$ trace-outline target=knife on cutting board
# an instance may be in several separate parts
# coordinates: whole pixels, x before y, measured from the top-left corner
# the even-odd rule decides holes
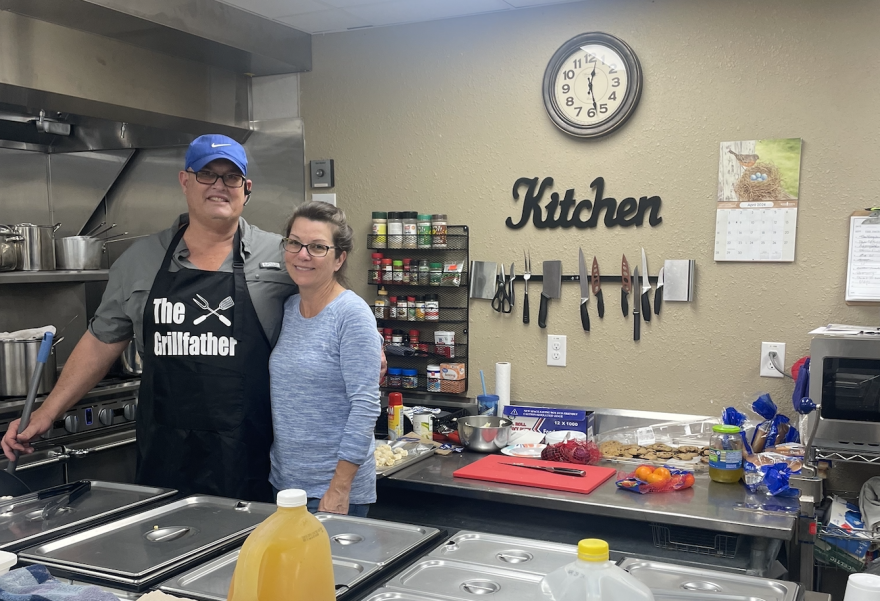
[[[625,255],[622,255],[621,272],[621,280],[622,284],[621,289],[621,305],[623,316],[627,317],[629,312],[628,301],[628,295],[632,290],[632,284],[628,262]]]
[[[664,285],[664,266],[659,270],[658,277],[657,286],[655,290],[654,305],[654,314],[659,316],[660,312],[662,299],[663,297],[662,293],[662,289]]]
[[[604,300],[601,288],[600,273],[597,258],[594,256],[591,273],[591,282],[593,295],[595,296],[597,303],[597,311],[600,318],[604,318]]]
[[[583,477],[587,474],[583,469],[561,467],[532,465],[521,463],[507,463],[501,462],[500,465],[505,465],[523,468],[540,470],[552,473],[569,476]]]
[[[590,331],[590,320],[587,308],[587,304],[589,300],[590,290],[591,283],[588,274],[583,251],[579,247],[579,280],[581,292],[580,305],[580,314],[582,326],[584,331]]]
[[[650,322],[651,318],[650,296],[651,286],[648,277],[647,263],[644,248],[641,249],[642,261],[642,280],[641,293],[642,315],[643,319],[647,322]]]
[[[562,262],[557,260],[543,261],[543,286],[540,303],[538,323],[540,328],[546,328],[546,322],[548,310],[548,302],[550,298],[557,299],[561,297],[561,288]]]
[[[638,301],[635,301],[633,307],[633,318],[634,323],[633,338],[634,341],[640,341],[640,326],[639,303]],[[638,269],[636,266],[633,271],[633,279],[638,283]]]

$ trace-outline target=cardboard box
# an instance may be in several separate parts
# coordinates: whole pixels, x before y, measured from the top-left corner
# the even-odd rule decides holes
[[[838,497],[834,497],[827,518],[828,523],[825,527],[825,532],[819,536],[828,543],[863,561],[871,544],[870,537],[867,532],[858,507]]]
[[[440,363],[441,375],[441,380],[464,380],[466,377],[465,363]]]
[[[594,412],[581,409],[574,409],[562,407],[535,407],[512,405],[508,405],[503,407],[503,416],[509,418],[514,422],[512,428],[512,432],[527,430],[543,433],[552,431],[571,430],[582,432],[586,434],[588,440],[594,440]]]

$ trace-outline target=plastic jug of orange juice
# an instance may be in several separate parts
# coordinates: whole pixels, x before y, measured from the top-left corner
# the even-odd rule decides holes
[[[247,538],[239,555],[228,594],[228,601],[335,601],[335,584],[329,536],[320,521],[306,510],[307,497],[304,490],[291,489],[280,491],[277,496],[278,510],[258,526]]]
[[[654,601],[654,595],[646,585],[609,560],[609,547],[606,541],[599,539],[582,539],[578,545],[578,557],[576,561],[560,568],[544,577],[541,583],[542,593],[554,601]]]

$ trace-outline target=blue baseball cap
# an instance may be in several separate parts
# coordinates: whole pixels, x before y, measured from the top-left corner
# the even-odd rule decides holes
[[[191,169],[196,172],[202,169],[209,163],[218,159],[227,159],[236,165],[243,175],[247,175],[247,157],[244,149],[238,142],[224,135],[209,134],[198,137],[190,144],[185,157],[185,170]]]

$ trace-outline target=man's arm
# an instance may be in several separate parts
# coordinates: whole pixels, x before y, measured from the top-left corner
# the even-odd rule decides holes
[[[32,453],[33,449],[29,442],[46,432],[57,418],[77,402],[101,380],[129,342],[125,341],[108,344],[101,342],[87,330],[68,359],[57,383],[47,398],[37,410],[32,413],[29,425],[21,434],[17,434],[19,420],[12,421],[2,440],[2,448],[5,455],[10,461],[14,461],[14,450],[24,453]]]

